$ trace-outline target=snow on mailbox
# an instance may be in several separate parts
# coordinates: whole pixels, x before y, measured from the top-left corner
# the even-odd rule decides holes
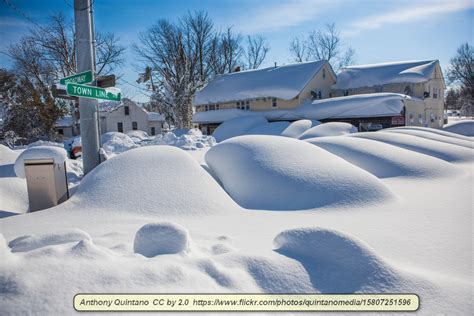
[[[66,164],[67,154],[64,148],[49,146],[37,146],[29,148],[22,152],[15,162],[14,170],[17,176],[21,178],[26,178],[27,184],[29,203],[29,211],[32,212],[52,207],[61,203],[69,198],[66,170]]]

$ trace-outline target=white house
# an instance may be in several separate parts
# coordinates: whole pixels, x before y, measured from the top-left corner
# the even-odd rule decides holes
[[[413,108],[407,109],[406,115],[407,119],[407,125],[418,125],[430,127],[441,127],[443,123],[444,97],[444,91],[446,87],[441,68],[438,60],[427,60],[423,61],[406,61],[375,64],[344,67],[337,76],[337,83],[333,86],[331,91],[333,96],[348,96],[361,94],[380,93],[388,92],[404,94],[423,101],[424,105]]]
[[[100,129],[101,133],[112,132],[112,131],[124,133],[131,130],[141,130],[146,132],[150,135],[160,134],[165,120],[161,114],[154,112],[149,112],[139,106],[134,102],[128,99],[123,99],[121,102],[114,105],[107,103],[100,107]]]
[[[317,99],[322,99],[330,97],[331,86],[336,82],[336,76],[328,61],[316,61],[312,62],[300,63],[232,73],[218,76],[209,82],[204,88],[197,92],[193,100],[193,105],[197,116],[200,112],[228,110],[232,109],[242,111],[258,112],[263,111],[283,111],[296,108],[303,103]],[[223,121],[215,120],[201,123],[196,120],[192,121],[199,124],[204,133],[210,134]]]

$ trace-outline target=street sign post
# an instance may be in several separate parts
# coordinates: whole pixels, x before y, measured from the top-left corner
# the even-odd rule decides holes
[[[121,94],[119,89],[115,88],[101,88],[90,86],[72,83],[68,83],[66,91],[69,96],[74,96],[92,99],[99,99],[115,101],[121,101]]]
[[[89,70],[84,72],[60,79],[60,81],[59,81],[61,85],[65,85],[69,83],[83,84],[87,84],[93,82],[93,76],[92,71]]]

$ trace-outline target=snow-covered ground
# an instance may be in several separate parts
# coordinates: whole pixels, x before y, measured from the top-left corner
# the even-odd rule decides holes
[[[358,292],[381,293],[415,293],[420,296],[421,306],[417,313],[425,315],[468,315],[472,313],[473,259],[473,211],[474,155],[472,138],[444,131],[425,128],[399,128],[370,133],[357,133],[343,128],[327,135],[324,125],[302,120],[298,123],[269,125],[249,119],[241,137],[222,124],[220,143],[199,141],[203,148],[185,151],[175,146],[155,146],[167,142],[164,137],[149,141],[145,135],[127,135],[135,145],[120,152],[116,143],[126,144],[122,137],[112,143],[111,157],[82,179],[70,199],[57,207],[33,213],[13,215],[26,212],[27,202],[25,180],[16,177],[11,168],[18,154],[0,146],[0,258],[0,310],[2,315],[47,314],[73,314],[72,297],[79,292],[195,293],[349,293]],[[296,139],[313,126],[324,132],[302,140]],[[186,134],[190,144],[196,135]],[[292,137],[273,136],[278,132]]]

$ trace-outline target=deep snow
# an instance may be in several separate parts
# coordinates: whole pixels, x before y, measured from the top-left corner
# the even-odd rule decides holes
[[[473,150],[452,141],[467,139],[433,133],[442,136],[435,140],[422,133],[407,134],[384,131],[307,139],[303,141],[286,137],[252,135],[233,138],[214,146],[205,157],[206,161],[216,160],[205,169],[200,164],[207,149],[188,151],[169,146],[147,146],[126,151],[107,160],[82,180],[71,199],[56,207],[38,212],[0,218],[0,309],[5,315],[44,314],[73,314],[72,297],[79,292],[220,293],[233,292],[316,293],[353,292],[417,293],[421,300],[420,314],[469,315],[472,311],[472,220]],[[246,181],[253,176],[261,186],[249,183],[255,190],[246,192],[257,200],[275,183],[279,189],[301,194],[291,184],[300,185],[318,201],[321,191],[309,190],[313,185],[327,185],[337,192],[362,193],[343,207],[333,204],[302,210],[279,211],[247,209],[234,202],[232,190],[225,191],[212,175],[219,179]],[[171,228],[171,239],[180,246],[170,253],[148,257],[134,251],[137,234],[148,223],[154,228],[144,236],[146,241],[160,235],[160,224]],[[283,201],[291,195],[280,194],[267,200],[278,199],[293,206],[294,201]],[[16,177],[7,171],[0,188]],[[227,165],[225,169],[216,173],[216,166]],[[155,251],[158,243],[143,248]],[[22,246],[24,251],[12,252],[15,246]],[[177,238],[184,230],[188,238]],[[255,170],[263,173],[262,177],[254,176]],[[7,159],[1,170],[12,163]]]

